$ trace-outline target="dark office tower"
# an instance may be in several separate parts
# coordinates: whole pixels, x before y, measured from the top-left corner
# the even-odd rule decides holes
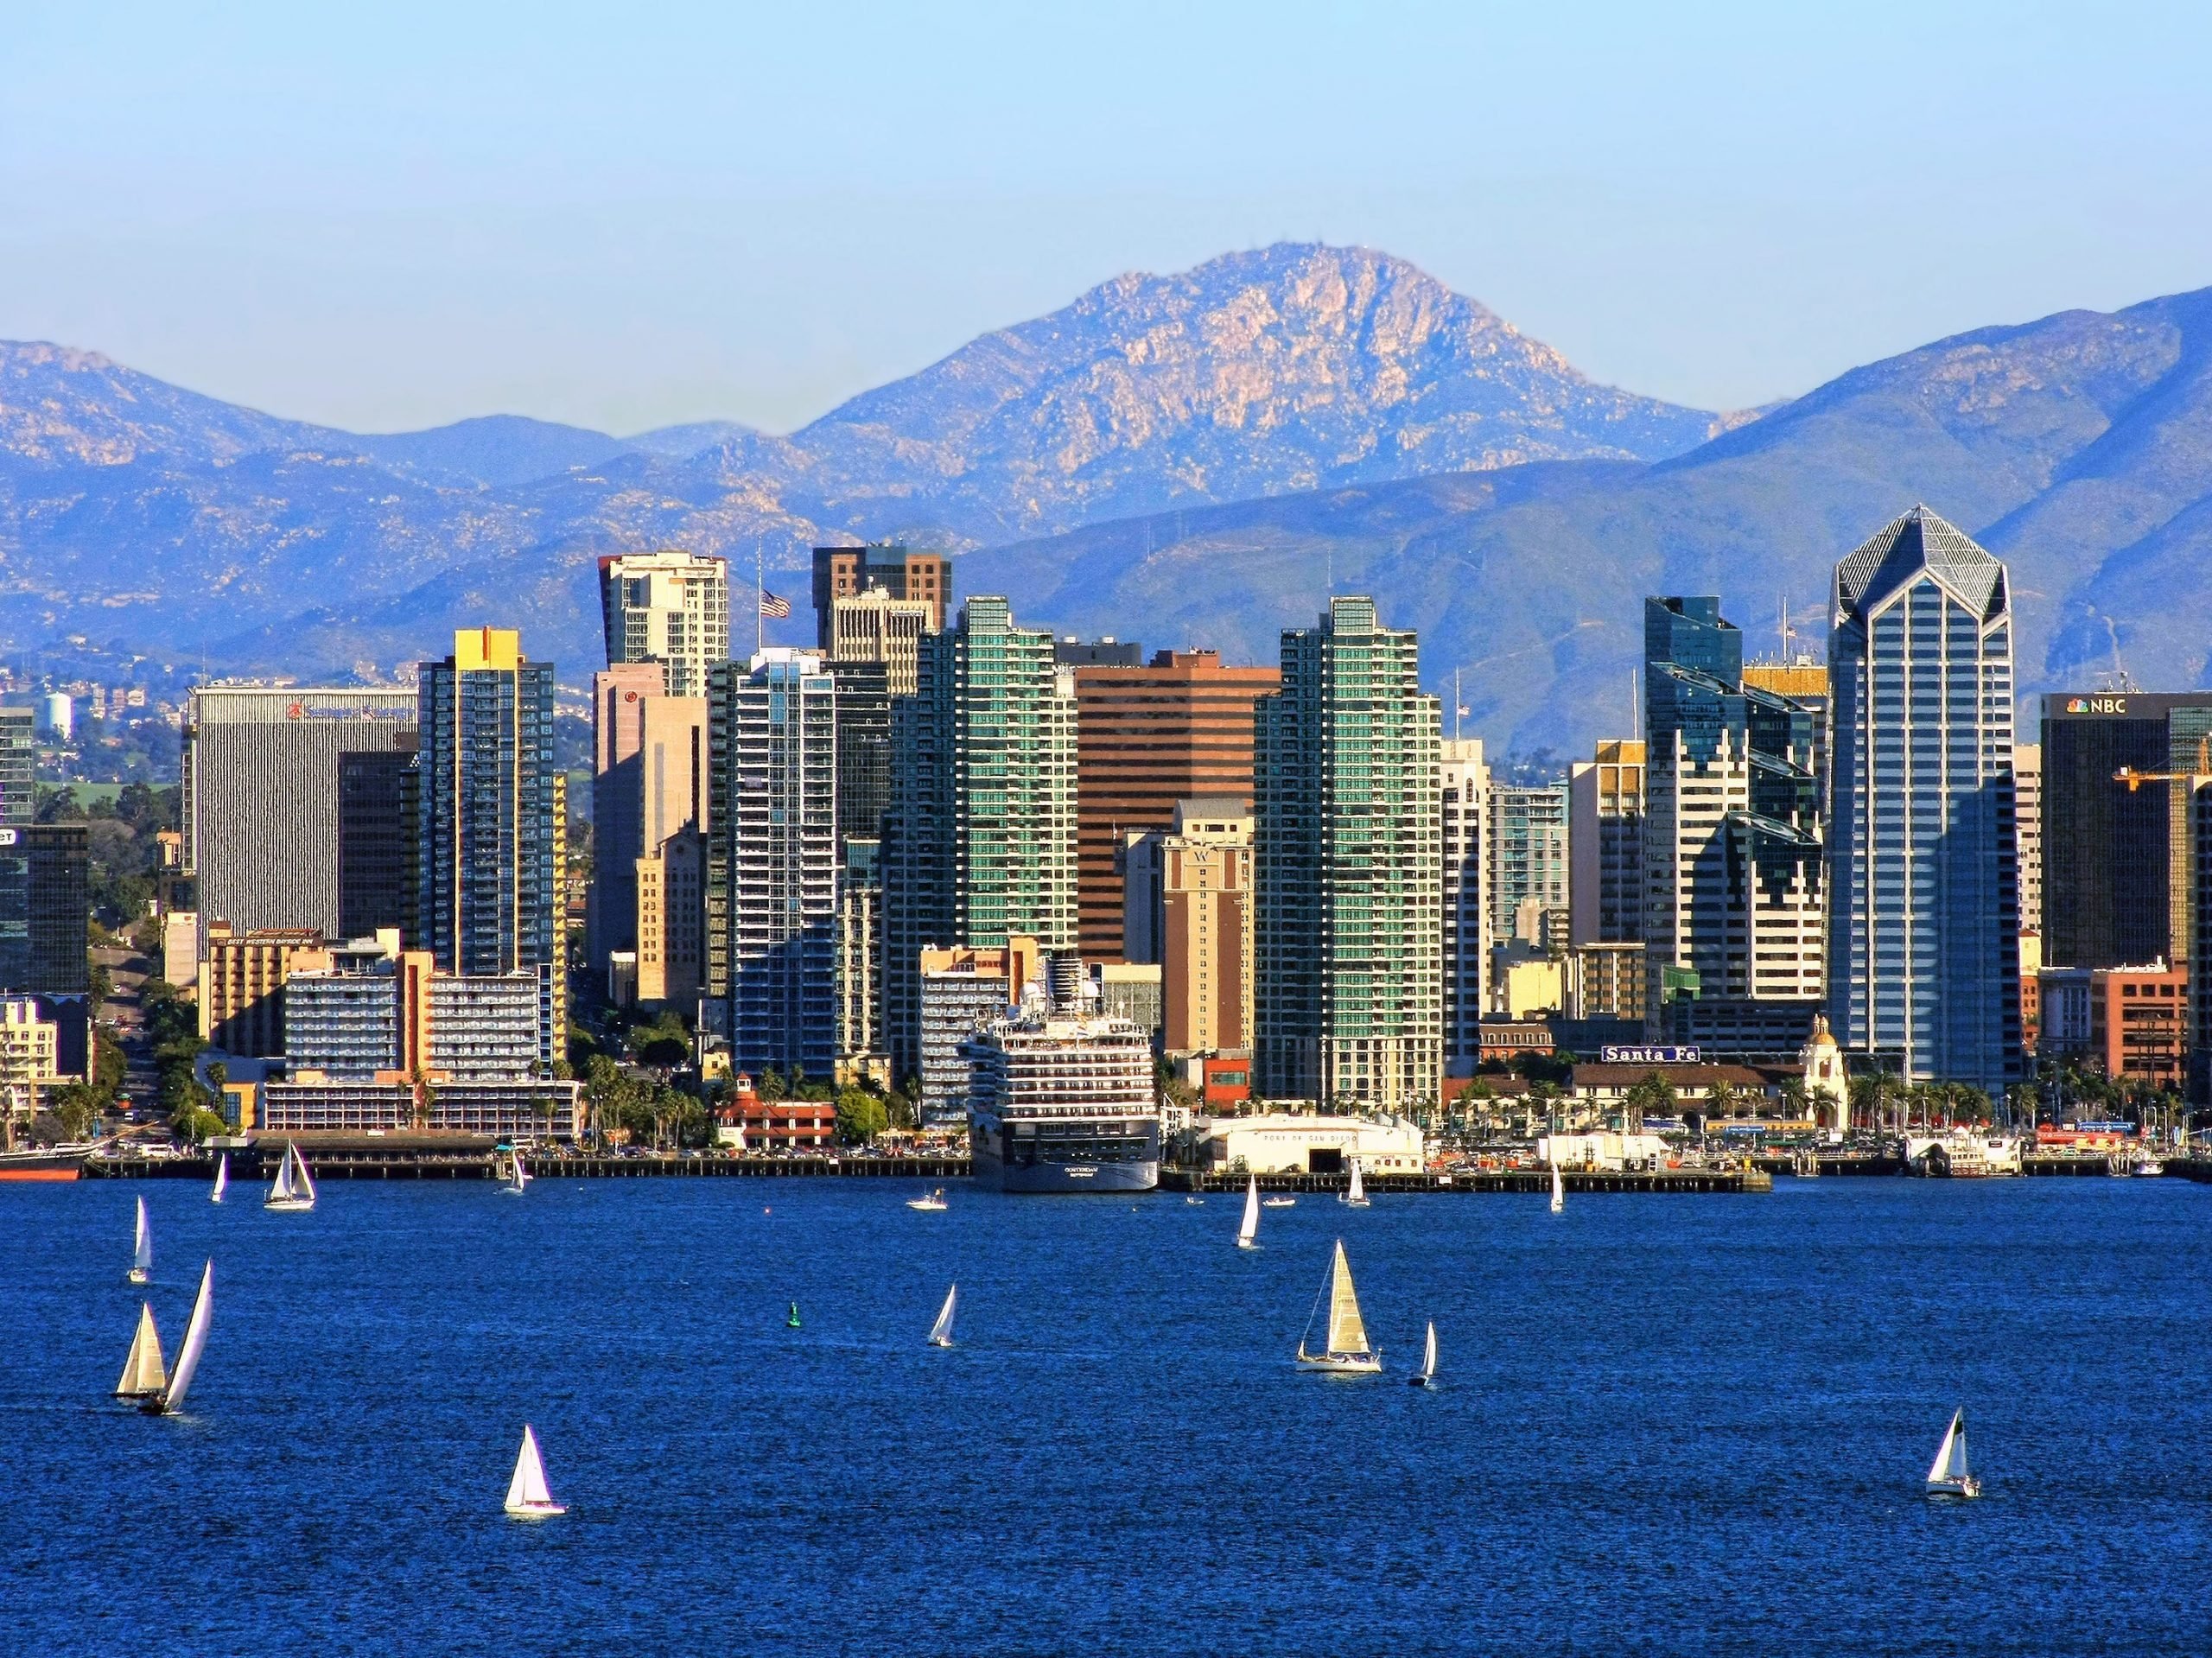
[[[2171,695],[2099,692],[2050,694],[2042,698],[2044,962],[2046,966],[2096,969],[2188,961],[2193,936],[2194,884],[2190,852],[2190,774],[2212,769],[2201,750],[2212,747],[2212,693]],[[2121,771],[2150,775],[2133,783],[2118,779]]]
[[[338,938],[348,940],[368,937],[383,929],[397,928],[410,947],[416,931],[415,908],[419,877],[420,794],[414,732],[395,733],[391,749],[341,753],[338,764]]]
[[[1823,846],[1815,764],[1820,740],[1817,712],[1789,698],[1745,683],[1740,631],[1721,617],[1715,597],[1656,597],[1646,600],[1646,816],[1643,831],[1643,921],[1649,988],[1669,1039],[1755,1048],[1795,1047],[1809,1035],[1823,989]]]
[[[0,988],[35,988],[28,983],[29,972],[28,848],[22,834],[33,820],[35,765],[35,713],[29,708],[0,708]]]
[[[443,972],[486,976],[535,969],[540,975],[540,1058],[550,1064],[565,1009],[561,915],[561,785],[553,753],[554,664],[523,658],[517,632],[485,627],[456,632],[453,656],[422,664],[419,671],[420,854],[417,906],[421,943]]]
[[[36,824],[17,831],[28,856],[28,974],[24,988],[47,995],[83,994],[88,991],[89,829],[84,823]]]
[[[2012,741],[2014,717],[2009,581],[2004,566],[1953,525],[1917,506],[1845,558],[1835,569],[1830,662],[1834,698],[1828,1019],[1844,1051],[1891,1058],[1908,1081],[1969,1083],[1995,1096],[2019,1075],[2021,1037]]]
[[[2212,1103],[2212,777],[2193,777],[2185,786],[2190,830],[2190,840],[2194,850],[2190,881],[2195,924],[2188,963],[2190,998],[2188,1086],[2190,1102],[2201,1107]]]
[[[830,661],[823,665],[835,681],[837,770],[837,830],[840,836],[878,840],[889,801],[891,776],[891,697],[887,665],[880,662]]]
[[[339,775],[341,759],[351,753],[387,753],[416,726],[417,696],[404,688],[305,689],[202,686],[190,692],[183,731],[182,816],[184,871],[196,877],[203,946],[209,922],[225,919],[240,934],[269,929],[308,930],[327,937],[339,933]]]
[[[873,591],[882,593],[893,600],[923,601],[931,606],[928,631],[943,630],[952,594],[951,561],[942,554],[914,551],[901,544],[884,543],[855,548],[817,547],[813,549],[812,597],[817,619],[818,648],[833,657],[849,657],[855,652],[839,649],[835,622],[835,600]]]

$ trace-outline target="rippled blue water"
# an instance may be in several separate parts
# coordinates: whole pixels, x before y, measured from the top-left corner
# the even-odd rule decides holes
[[[1313,1197],[1264,1216],[1262,1251],[1234,1251],[1235,1201],[1001,1198],[955,1188],[948,1214],[908,1212],[909,1186],[872,1181],[554,1181],[516,1200],[485,1186],[327,1184],[313,1215],[268,1215],[248,1188],[219,1209],[185,1182],[1,1188],[0,1648],[12,1653],[1311,1652],[2202,1652],[2212,1647],[2212,1355],[2203,1266],[2212,1190],[2174,1181],[1780,1181],[1771,1197],[1579,1198],[1555,1219],[1539,1197],[1384,1197],[1363,1213]],[[214,1331],[185,1416],[146,1420],[109,1401],[142,1294],[123,1282],[136,1195],[149,1199],[160,1261],[150,1299],[173,1353],[201,1259],[216,1261]],[[1341,1233],[1390,1375],[1349,1382],[1295,1374],[1287,1362]],[[1950,1407],[1968,1405],[1983,1502],[1931,1504],[1919,1483]],[[523,1421],[535,1422],[565,1520],[512,1523],[499,1508]],[[1426,1396],[1401,1385],[1427,1318],[1439,1324],[1446,1386]],[[950,1280],[963,1294],[958,1347],[935,1352],[921,1339]]]

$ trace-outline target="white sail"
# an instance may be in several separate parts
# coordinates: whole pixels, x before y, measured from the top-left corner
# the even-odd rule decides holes
[[[1255,1176],[1248,1178],[1248,1191],[1236,1242],[1239,1247],[1248,1248],[1255,1247],[1260,1217],[1260,1201]]]
[[[294,1195],[291,1176],[293,1153],[292,1142],[288,1141],[276,1174],[269,1195],[269,1202],[289,1201]]]
[[[1369,1351],[1368,1341],[1344,1246],[1339,1239],[1335,1246],[1330,1288],[1330,1309],[1327,1332],[1327,1351],[1332,1354],[1365,1354]]]
[[[1552,1170],[1552,1193],[1550,1202],[1551,1211],[1556,1213],[1563,1211],[1565,1197],[1562,1176],[1557,1165],[1554,1164]]]
[[[520,1448],[504,1505],[509,1513],[524,1513],[557,1509],[548,1486],[533,1429],[526,1423]]]
[[[137,1200],[136,1222],[134,1246],[134,1262],[131,1275],[134,1281],[144,1281],[150,1277],[153,1266],[153,1254],[149,1221],[143,1199],[142,1195]]]
[[[929,1335],[928,1344],[935,1346],[946,1347],[951,1345],[957,1298],[957,1287],[956,1282],[950,1288]]]
[[[168,1380],[155,1321],[149,1304],[142,1304],[142,1314],[124,1368],[114,1393],[119,1397],[143,1397],[159,1394],[167,1385]]]
[[[1969,1475],[1966,1428],[1963,1409],[1962,1406],[1955,1411],[1929,1472],[1928,1481],[1930,1484],[1964,1481]]]
[[[1366,1202],[1363,1192],[1363,1183],[1361,1165],[1356,1158],[1352,1162],[1349,1186],[1345,1199],[1348,1204],[1355,1206],[1365,1205]]]
[[[1437,1342],[1434,1326],[1432,1321],[1427,1324],[1423,1356],[1418,1374],[1424,1381],[1433,1379],[1436,1370],[1437,1356]]]
[[[293,1153],[296,1167],[295,1178],[298,1192],[310,1205],[315,1201],[316,1192],[305,1158],[293,1146]]]
[[[207,1263],[180,1351],[162,1401],[164,1411],[174,1411],[183,1401],[206,1344],[212,1312],[212,1260]]]
[[[228,1172],[227,1166],[227,1153],[219,1155],[218,1168],[211,1192],[211,1202],[218,1204],[222,1203],[227,1186]]]

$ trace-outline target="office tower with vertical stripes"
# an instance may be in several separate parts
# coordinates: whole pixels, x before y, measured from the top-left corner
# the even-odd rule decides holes
[[[706,1007],[711,1026],[727,1039],[733,1065],[756,1073],[770,1066],[827,1080],[839,1056],[836,683],[818,654],[773,646],[713,673],[709,702],[712,791],[706,909],[709,943]]]
[[[1841,561],[1834,572],[1830,661],[1834,702],[1828,1018],[1843,1050],[1884,1058],[1910,1081],[1966,1083],[1995,1095],[2021,1074],[2015,819],[2013,661],[2008,575],[2002,563],[1939,516],[1916,505]]]
[[[966,601],[956,626],[923,637],[915,696],[893,699],[892,791],[882,847],[885,939],[883,1036],[899,1080],[919,1073],[921,953],[925,949],[997,948],[1016,935],[1033,937],[1046,952],[1071,951],[1077,943],[1076,814],[1077,707],[1072,672],[1056,664],[1052,634],[1016,626],[1007,599],[980,595]]]
[[[1316,626],[1284,632],[1280,690],[1260,699],[1255,725],[1256,1060],[1261,1090],[1268,1096],[1426,1112],[1436,1101],[1442,1070],[1443,920],[1440,703],[1420,690],[1415,634],[1382,627],[1371,598],[1334,597]]]
[[[1443,955],[1443,1043],[1446,1061],[1479,1060],[1481,1017],[1488,1007],[1491,939],[1489,886],[1491,777],[1480,739],[1452,740],[1440,744]]]
[[[451,657],[420,664],[418,680],[420,851],[417,916],[421,944],[443,972],[476,976],[534,971],[539,984],[540,1063],[552,1064],[565,1035],[566,1010],[561,880],[563,872],[562,778],[554,763],[554,664],[524,658],[518,632],[486,627],[457,631]]]

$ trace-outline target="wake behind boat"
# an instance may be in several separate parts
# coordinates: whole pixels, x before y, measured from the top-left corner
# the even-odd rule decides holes
[[[1356,1375],[1379,1374],[1382,1369],[1379,1353],[1370,1348],[1343,1242],[1339,1239],[1335,1245],[1330,1274],[1315,1304],[1315,1313],[1325,1298],[1329,1310],[1325,1344],[1322,1352],[1307,1353],[1305,1333],[1301,1334],[1294,1361],[1300,1368],[1331,1374]],[[1309,1313],[1307,1333],[1311,1331],[1314,1314]]]
[[[296,1142],[288,1140],[279,1169],[263,1207],[268,1210],[302,1211],[313,1210],[315,1200],[315,1190],[304,1158],[298,1152]]]

